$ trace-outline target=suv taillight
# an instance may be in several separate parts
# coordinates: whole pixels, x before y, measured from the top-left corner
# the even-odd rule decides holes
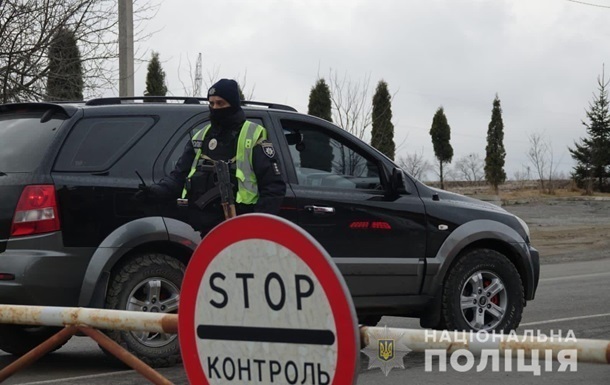
[[[60,225],[54,185],[31,185],[24,188],[16,208],[12,224],[11,232],[11,236],[23,236],[51,232],[60,230]]]

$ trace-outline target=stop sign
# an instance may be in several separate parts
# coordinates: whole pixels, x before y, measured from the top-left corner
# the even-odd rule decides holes
[[[357,376],[358,346],[358,331],[353,303],[342,277],[326,252],[309,234],[290,222],[281,218],[263,214],[248,214],[225,221],[206,236],[196,250],[186,270],[182,288],[179,312],[179,337],[184,365],[190,382],[194,384],[239,383],[277,383],[354,384]]]

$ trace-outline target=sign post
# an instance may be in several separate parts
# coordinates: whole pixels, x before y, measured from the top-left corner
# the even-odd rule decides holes
[[[357,376],[359,349],[359,334],[355,312],[351,297],[340,273],[324,249],[306,232],[285,219],[263,214],[248,214],[225,221],[206,236],[196,250],[186,270],[181,293],[179,316],[179,336],[185,369],[190,382],[200,384],[232,383],[263,384],[283,383],[294,384],[354,384]]]

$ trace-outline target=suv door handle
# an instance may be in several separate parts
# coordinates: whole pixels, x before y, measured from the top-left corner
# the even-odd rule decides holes
[[[311,205],[308,205],[304,207],[306,211],[311,213],[315,215],[331,215],[335,213],[335,211],[334,207],[327,207]]]

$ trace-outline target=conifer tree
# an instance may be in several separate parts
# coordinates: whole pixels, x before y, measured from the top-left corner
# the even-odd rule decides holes
[[[165,73],[162,68],[161,63],[159,57],[159,53],[153,51],[152,56],[147,68],[146,85],[146,89],[144,93],[145,96],[165,96],[167,93],[167,88],[165,82]]]
[[[375,94],[373,98],[372,121],[372,132],[371,145],[393,160],[395,156],[394,127],[391,121],[392,117],[391,102],[391,97],[389,92],[387,83],[381,79],[377,86]]]
[[[62,28],[57,31],[50,45],[48,54],[49,62],[46,92],[46,99],[49,101],[78,101],[83,100],[83,78],[81,57],[77,42],[73,32],[66,28]]]
[[[331,111],[332,111],[330,90],[324,79],[320,78],[316,83],[314,87],[312,87],[309,98],[308,114],[324,119],[332,123]]]
[[[506,175],[504,168],[506,152],[503,143],[504,134],[503,129],[502,111],[498,95],[496,94],[493,104],[491,120],[488,126],[485,165],[484,169],[487,182],[491,185],[496,194],[498,193],[498,186],[506,180]]]
[[[445,116],[443,107],[441,105],[437,110],[434,116],[430,131],[435,155],[438,161],[439,167],[440,187],[444,190],[444,164],[447,164],[451,162],[453,155],[453,149],[450,143],[450,127]]]
[[[610,176],[610,122],[609,103],[607,89],[608,82],[605,81],[604,72],[598,79],[598,87],[599,93],[594,98],[593,102],[589,104],[589,108],[586,112],[588,120],[581,123],[586,127],[586,138],[581,138],[580,143],[575,143],[573,148],[569,148],[572,157],[577,163],[572,174],[572,176],[579,186],[587,188],[587,192],[591,193],[592,188],[602,191],[607,191],[609,186],[607,181]]]

